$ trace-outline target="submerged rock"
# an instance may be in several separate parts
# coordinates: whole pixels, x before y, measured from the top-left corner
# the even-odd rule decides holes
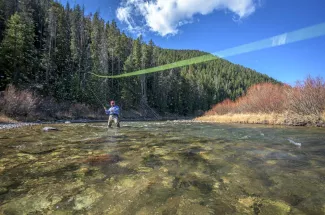
[[[50,196],[49,193],[45,193],[38,192],[40,193],[34,194],[30,193],[23,197],[9,202],[2,206],[0,206],[0,214],[44,214],[44,211],[54,205],[60,201],[61,201],[61,198]]]
[[[0,175],[5,169],[5,167],[1,165],[0,168]]]
[[[80,168],[74,172],[75,176],[78,178],[84,178],[85,176],[89,171],[89,169],[85,167],[82,167]]]
[[[8,192],[8,189],[4,187],[0,187],[0,195],[4,194]]]
[[[74,209],[77,210],[81,210],[85,208],[88,208],[95,203],[98,199],[102,197],[102,194],[98,193],[95,189],[91,188],[87,188],[86,190],[79,194],[75,197],[75,204]]]
[[[41,130],[45,132],[52,131],[60,131],[56,128],[52,127],[45,127]]]
[[[258,214],[265,215],[284,215],[289,214],[289,213],[291,209],[289,205],[284,202],[280,201],[266,200],[262,200],[264,201],[261,201],[259,208],[260,213]]]
[[[239,205],[236,206],[238,211],[245,213],[253,214],[270,215],[286,215],[290,213],[291,209],[291,208],[287,203],[280,200],[261,199],[261,198],[254,197],[248,196],[250,197],[240,198],[238,201]]]
[[[102,155],[99,155],[87,157],[89,158],[85,160],[84,163],[89,163],[91,165],[96,165],[111,164],[116,163],[122,160],[121,159],[118,155],[117,155],[106,154]]]
[[[160,167],[162,164],[161,160],[160,162],[160,157],[156,155],[152,154],[148,154],[150,155],[143,157],[143,159],[142,163],[147,167],[153,168]]]
[[[153,169],[149,167],[141,167],[141,166],[136,170],[139,172],[145,173],[149,173],[149,172],[153,171]]]
[[[191,198],[187,198],[186,196],[178,196],[176,197],[170,197],[162,207],[158,209],[162,214],[177,214],[182,215],[180,214],[193,215],[199,214],[201,215],[205,215],[212,214],[212,210],[209,208],[205,206],[199,204],[196,200]]]
[[[162,178],[161,183],[165,188],[168,188],[172,189],[173,187],[174,178],[170,176],[166,176]]]

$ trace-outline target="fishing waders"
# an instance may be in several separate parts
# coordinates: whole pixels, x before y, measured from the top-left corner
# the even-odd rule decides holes
[[[120,123],[119,116],[117,115],[110,115],[108,121],[108,127],[111,128],[112,128],[112,124],[115,123],[118,128],[120,128]]]

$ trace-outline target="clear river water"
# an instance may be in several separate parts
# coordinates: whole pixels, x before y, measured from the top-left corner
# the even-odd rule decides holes
[[[134,214],[139,215],[164,214],[200,214],[249,214],[264,215],[291,214],[325,214],[325,128],[286,127],[255,125],[208,124],[189,122],[123,122],[120,129],[107,129],[106,123],[75,124],[50,125],[60,130],[53,132],[42,132],[43,126],[34,126],[0,131],[0,214],[8,215],[55,214],[97,214]]]

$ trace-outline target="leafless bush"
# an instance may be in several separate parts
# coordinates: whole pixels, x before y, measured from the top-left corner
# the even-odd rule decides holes
[[[69,111],[71,115],[72,116],[76,118],[78,118],[90,115],[92,113],[91,109],[88,105],[82,104],[72,104],[70,107],[70,111]]]
[[[258,84],[251,87],[247,92],[246,96],[240,98],[236,100],[236,110],[233,112],[240,113],[280,113],[284,111],[286,106],[286,96],[285,89],[290,88],[289,86],[269,83],[264,83],[262,84]]]
[[[297,82],[296,86],[292,89],[288,89],[287,92],[289,103],[289,110],[295,113],[302,115],[316,115],[320,116],[324,112],[325,108],[325,80],[319,77],[315,78],[308,77],[305,81],[301,82]]]
[[[9,85],[3,94],[3,95],[0,102],[0,105],[1,113],[2,111],[5,115],[13,117],[18,116],[28,117],[34,114],[39,100],[31,91],[27,90],[19,90],[14,87],[15,86]]]
[[[46,119],[53,119],[57,118],[57,115],[58,113],[67,111],[70,108],[66,106],[68,105],[63,104],[59,104],[54,98],[48,97],[44,97],[46,98],[42,98],[39,103],[37,109],[38,118],[41,120]]]
[[[206,115],[223,115],[229,113],[235,109],[236,103],[230,100],[231,99],[226,99],[220,103],[216,104],[212,109],[205,114]]]
[[[206,115],[212,115],[217,114],[221,115],[229,113],[280,113],[284,111],[286,107],[287,103],[287,95],[284,90],[291,87],[276,84],[266,83],[262,84],[258,84],[253,86],[249,89],[245,95],[240,98],[238,98],[235,102],[227,99],[220,103],[214,106],[211,110],[206,113]]]
[[[102,118],[103,114],[102,109],[97,109],[85,104],[65,102],[57,102],[54,98],[48,97],[43,98],[37,95],[29,90],[19,90],[13,86],[9,86],[0,96],[0,111],[3,115],[15,118],[21,120],[44,120],[65,119],[98,118]]]
[[[259,84],[252,86],[245,95],[238,99],[234,102],[228,99],[216,105],[209,111],[205,113],[205,116],[231,114],[237,113],[244,114],[248,113],[257,114],[259,113],[268,114],[274,113],[279,114],[285,114],[287,123],[295,125],[313,124],[317,124],[325,120],[325,81],[319,77],[314,78],[308,77],[302,82],[298,82],[294,88],[287,85],[283,85],[267,83]]]

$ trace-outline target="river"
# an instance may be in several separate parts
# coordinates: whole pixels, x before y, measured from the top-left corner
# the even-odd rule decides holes
[[[208,124],[188,122],[123,122],[121,129],[107,129],[106,123],[52,125],[60,130],[55,132],[43,132],[41,126],[37,126],[6,130],[0,130],[0,214],[8,215],[19,214],[176,214],[273,214],[325,214],[325,129],[319,128],[266,126],[262,125],[242,125]]]

